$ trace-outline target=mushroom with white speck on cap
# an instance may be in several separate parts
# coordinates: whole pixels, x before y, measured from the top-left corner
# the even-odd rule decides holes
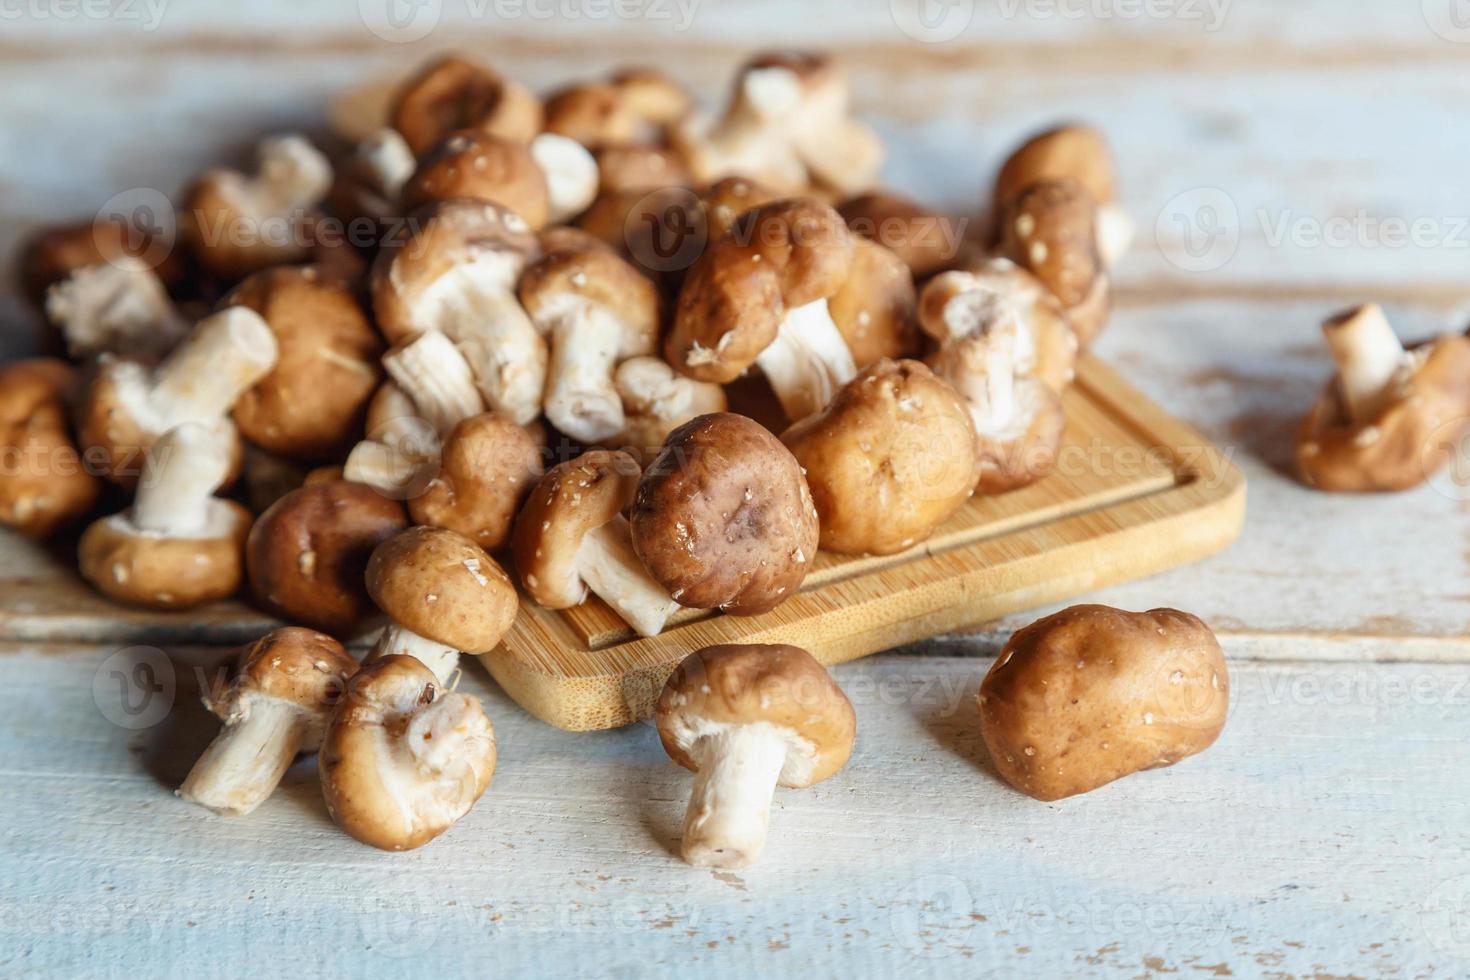
[[[152,445],[134,504],[126,511],[94,522],[82,536],[78,549],[80,574],[104,594],[125,603],[167,610],[186,609],[237,593],[243,578],[245,540],[251,525],[251,514],[239,504],[212,496],[225,480],[231,464],[229,439],[218,426],[185,425],[170,431]]]
[[[411,655],[427,665],[442,685],[456,672],[460,653],[482,654],[494,648],[513,624],[518,608],[517,594],[509,577],[486,551],[464,536],[441,528],[412,527],[383,542],[371,554],[365,576],[369,595],[392,621],[382,632],[367,660],[372,661],[395,655]]]
[[[802,648],[780,645],[727,645],[703,648],[687,657],[668,679],[656,707],[656,723],[663,746],[673,761],[697,773],[683,823],[682,856],[692,866],[733,868],[748,866],[759,857],[766,839],[775,787],[806,788],[831,777],[846,764],[853,750],[857,722],[852,705],[824,667]]]
[[[1096,241],[1097,204],[1079,180],[1043,180],[1017,193],[1000,216],[1001,232],[997,255],[1009,259],[1034,274],[1061,304],[1080,343],[1087,346],[1106,325],[1111,305],[1110,277],[1098,251]]]
[[[455,130],[475,130],[520,143],[527,143],[543,129],[542,104],[528,88],[464,56],[446,55],[428,63],[398,87],[388,111],[388,123],[401,134],[415,155],[423,154]]]
[[[633,357],[621,363],[614,374],[614,383],[622,402],[624,423],[621,432],[603,442],[607,447],[625,450],[639,460],[652,459],[657,454],[672,431],[697,416],[727,411],[727,399],[722,386],[682,377],[659,357]]]
[[[0,470],[0,524],[16,529],[31,538],[44,539],[88,513],[100,494],[100,482],[87,468],[75,442],[68,421],[68,407],[81,383],[75,368],[57,359],[35,359],[16,362],[0,367],[0,458],[8,462]]]
[[[403,185],[400,198],[402,210],[407,214],[427,205],[451,200],[475,200],[493,203],[517,214],[531,229],[539,229],[548,223],[551,205],[550,191],[546,174],[533,156],[529,145],[473,131],[459,131],[451,134],[419,158],[415,171]]]
[[[567,609],[585,602],[590,589],[642,636],[657,636],[678,605],[648,573],[632,548],[630,526],[621,513],[631,501],[639,475],[638,463],[626,453],[597,449],[552,468],[531,493],[516,522],[513,543],[516,566],[529,596],[547,609]]]
[[[527,268],[518,287],[521,303],[543,335],[549,336],[550,353],[543,404],[547,419],[559,430],[584,443],[597,443],[620,432],[624,425],[622,403],[612,377],[618,365],[630,357],[651,355],[657,350],[659,329],[659,296],[653,283],[608,248],[567,248],[547,254]]]
[[[651,576],[682,606],[720,610],[733,615],[754,615],[770,611],[797,591],[815,559],[819,538],[818,515],[799,463],[776,437],[751,419],[728,412],[697,417],[674,431],[641,476],[630,518],[634,549]]]
[[[976,441],[968,407],[956,391],[919,362],[880,360],[841,389],[826,409],[790,427],[781,437],[804,470],[820,520],[820,547],[837,553],[886,555],[900,552],[924,540],[969,500],[975,487]]]
[[[1470,337],[1448,334],[1406,351],[1380,307],[1367,304],[1327,319],[1322,327],[1338,371],[1301,423],[1296,437],[1296,459],[1300,475],[1309,486],[1331,492],[1393,492],[1411,489],[1425,482],[1461,452],[1460,442],[1470,418]]]
[[[908,267],[898,255],[879,244],[855,236],[853,260],[846,283],[828,299],[829,313],[852,354],[855,366],[860,371],[884,358],[897,359],[917,356],[920,351],[920,335],[916,321],[916,293],[912,275]]]
[[[410,656],[389,656],[363,666],[350,680],[329,722],[317,762],[325,804],[334,822],[357,841],[388,851],[411,850],[430,842],[467,814],[489,787],[496,765],[496,742],[493,727],[476,697],[445,690],[429,669]]]
[[[48,289],[45,306],[47,318],[60,331],[70,357],[81,359],[110,354],[152,360],[163,358],[188,332],[190,325],[174,304],[157,274],[142,259],[126,256],[103,263],[81,267]]]
[[[240,650],[231,675],[217,677],[204,698],[204,705],[225,724],[177,790],[177,796],[221,814],[235,816],[249,814],[271,795],[298,754],[315,752],[320,747],[331,711],[358,665],[337,640],[305,628],[280,627]]]
[[[680,291],[674,323],[665,343],[665,356],[678,371],[696,380],[728,384],[754,364],[765,374],[791,422],[822,409],[834,392],[857,373],[853,355],[831,315],[829,301],[848,281],[856,247],[847,227],[832,208],[813,200],[797,199],[762,206],[744,214],[729,233],[710,246],[691,270]]]
[[[509,538],[517,510],[542,472],[542,448],[525,428],[504,417],[488,412],[461,421],[446,435],[432,476],[425,480],[422,491],[408,496],[408,510],[414,522],[458,532],[488,551],[501,547]]]
[[[550,95],[545,102],[545,127],[547,132],[566,136],[593,150],[614,146],[657,144],[664,139],[668,129],[688,113],[691,102],[688,92],[674,80],[654,69],[636,68],[619,72],[606,81],[586,82],[571,85]]]

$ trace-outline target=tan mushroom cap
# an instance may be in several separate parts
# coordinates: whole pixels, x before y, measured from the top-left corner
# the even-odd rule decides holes
[[[494,648],[514,621],[519,606],[514,586],[500,565],[471,540],[454,532],[438,528],[412,527],[383,542],[372,553],[365,575],[370,596],[386,614],[414,633],[466,653],[484,653]]]
[[[858,370],[885,358],[897,359],[917,355],[920,346],[916,318],[916,291],[910,269],[899,256],[875,242],[858,237],[848,279],[828,301],[830,315],[851,351]]]
[[[0,368],[0,451],[7,464],[0,471],[0,522],[36,539],[46,538],[63,525],[81,518],[92,508],[100,492],[100,483],[88,470],[68,426],[68,404],[79,386],[78,374],[69,364],[52,358],[16,362]]]
[[[534,230],[547,224],[550,207],[549,187],[544,173],[535,161],[526,145],[482,133],[461,130],[451,134],[420,157],[417,169],[402,188],[401,207],[406,213],[436,202],[465,198],[492,202],[514,211]]]
[[[545,130],[574,139],[593,151],[604,147],[654,142],[662,138],[663,130],[688,112],[690,96],[678,83],[655,69],[627,69],[606,82],[588,82],[567,87],[548,97],[545,106]]]
[[[541,447],[526,429],[501,415],[486,413],[460,421],[446,437],[440,455],[437,473],[427,482],[421,494],[408,498],[408,510],[414,522],[458,532],[488,551],[498,548],[508,540],[515,514],[542,469]]]
[[[795,424],[781,436],[803,468],[820,518],[820,548],[843,554],[894,554],[927,538],[972,496],[977,464],[975,437],[969,411],[962,398],[919,361],[878,361],[842,388],[825,410]]]
[[[1080,342],[1085,345],[1093,339],[1106,323],[1111,304],[1109,278],[1097,248],[1096,218],[1097,202],[1080,182],[1066,179],[1035,183],[1012,198],[1001,217],[1000,254],[1032,272],[1060,301]]]
[[[909,198],[887,192],[876,192],[858,196],[842,203],[838,209],[853,233],[883,246],[897,255],[907,264],[915,280],[922,280],[957,265],[962,260],[963,242],[960,237],[964,224],[948,215],[926,209]]]
[[[599,195],[605,195],[628,191],[648,192],[659,188],[688,186],[691,178],[686,165],[676,152],[659,146],[637,144],[608,146],[598,149],[595,154],[599,175]]]
[[[504,206],[479,200],[459,199],[436,203],[410,216],[411,234],[385,244],[375,261],[371,276],[372,308],[379,328],[390,343],[400,343],[426,329],[418,320],[421,302],[442,276],[492,250],[516,253],[527,258],[537,254],[537,240],[522,217]]]
[[[1303,480],[1312,487],[1333,492],[1397,492],[1419,486],[1458,454],[1460,437],[1470,423],[1470,337],[1448,335],[1409,351],[1409,372],[1399,383],[1398,390],[1375,419],[1355,423],[1347,417],[1337,379],[1328,384],[1299,427],[1296,439],[1296,461]]]
[[[723,413],[697,417],[674,431],[640,480],[630,520],[634,549],[651,576],[680,604],[696,608],[717,608],[734,615],[755,615],[772,609],[798,590],[816,555],[819,534],[817,513],[798,462],[773,434],[744,416]]]
[[[331,479],[311,482],[281,498],[259,517],[250,533],[246,553],[249,582],[254,599],[268,611],[285,620],[307,624],[339,636],[347,634],[374,610],[363,581],[369,557],[379,544],[406,528],[407,521],[402,505],[361,484]]]
[[[1133,772],[1174,764],[1211,746],[1223,728],[1228,710],[1229,682],[1225,661],[1216,637],[1199,618],[1170,608],[1134,613],[1099,605],[1080,605],[1039,620],[1013,635],[985,677],[978,696],[983,739],[999,774],[1013,787],[1039,800],[1050,801],[1090,791]]]
[[[344,455],[361,430],[366,405],[378,385],[383,344],[349,285],[311,266],[271,268],[245,279],[224,299],[223,305],[241,305],[259,312],[276,336],[279,355],[274,369],[236,402],[233,417],[243,436],[262,449],[296,459],[323,460]]]
[[[791,732],[809,749],[805,759],[783,767],[779,783],[792,789],[814,785],[837,773],[849,760],[855,740],[856,722],[853,706],[825,668],[806,651],[789,645],[719,645],[693,652],[679,665],[666,683],[657,705],[655,717],[662,744],[672,760],[690,771],[699,771],[690,734],[700,728],[699,721],[731,726],[763,724]]]
[[[541,104],[529,90],[484,66],[460,56],[450,55],[431,62],[401,86],[389,111],[389,124],[402,135],[416,155],[422,154],[456,130],[478,130],[503,139],[527,144],[542,129],[543,117]]]
[[[1115,196],[1115,172],[1108,143],[1100,131],[1085,125],[1065,125],[1042,132],[1031,138],[1009,157],[998,174],[995,187],[995,201],[998,214],[1019,193],[1038,182],[1069,179],[1078,181],[1099,205],[1111,203]]]
[[[614,520],[632,501],[640,473],[638,463],[625,452],[593,450],[550,469],[531,493],[516,521],[513,544],[515,562],[525,589],[537,603],[548,609],[563,609],[582,604],[588,591],[577,569],[576,556],[584,535]]]
[[[244,507],[230,500],[214,499],[209,502],[208,536],[164,537],[133,528],[125,513],[95,521],[83,534],[77,548],[81,575],[104,594],[125,603],[167,610],[185,609],[236,594],[244,578],[244,551],[253,516]]]
[[[857,246],[838,214],[828,206],[810,199],[795,199],[762,206],[745,214],[730,233],[713,243],[689,274],[679,295],[673,326],[665,342],[665,358],[682,373],[701,381],[728,383],[740,376],[775,338],[788,310],[833,296],[847,281]]]
[[[219,676],[205,701],[207,709],[224,720],[235,713],[249,710],[244,702],[256,697],[285,702],[298,708],[311,722],[311,729],[303,742],[308,751],[319,745],[329,714],[343,692],[348,680],[358,669],[358,663],[336,639],[316,631],[298,627],[282,627],[269,633],[241,649],[233,671],[228,677]]]
[[[752,210],[782,200],[778,191],[755,180],[739,176],[732,176],[715,181],[701,190],[699,196],[702,205],[710,239],[715,240],[729,232],[740,218]]]
[[[626,346],[651,350],[656,346],[660,325],[658,291],[650,280],[612,250],[600,247],[571,247],[548,253],[524,270],[518,289],[519,298],[527,313],[536,321],[571,295],[609,309],[621,323],[630,328],[635,338],[628,341]]]
[[[18,277],[26,297],[37,310],[44,311],[47,291],[79,269],[129,257],[141,259],[170,290],[178,288],[185,280],[187,270],[182,251],[175,249],[172,242],[115,221],[97,221],[37,229],[19,248]]]
[[[442,691],[434,674],[414,657],[394,654],[364,665],[350,680],[327,729],[318,762],[323,797],[333,821],[356,840],[387,851],[403,851],[423,846],[459,820],[489,788],[498,759],[493,728],[476,699]],[[406,773],[385,771],[395,765],[411,765],[433,755],[433,746],[425,743],[435,735],[449,735],[465,747],[440,767],[419,766],[413,778],[423,782],[408,788]],[[436,731],[432,724],[421,729],[414,723],[443,699],[453,699],[447,722],[455,723],[451,732]],[[396,742],[402,753],[389,748]]]

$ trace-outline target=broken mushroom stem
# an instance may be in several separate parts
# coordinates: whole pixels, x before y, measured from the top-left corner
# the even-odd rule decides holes
[[[545,341],[515,297],[515,284],[525,260],[522,255],[490,249],[441,278],[425,301],[440,304],[434,321],[457,340],[461,354],[471,367],[473,379],[486,403],[494,410],[525,426],[538,416],[546,373]]]
[[[295,134],[267,139],[259,147],[259,168],[256,176],[241,179],[237,187],[241,197],[252,202],[261,213],[282,214],[313,208],[330,189],[332,172],[329,160],[304,137]]]
[[[46,314],[61,330],[68,352],[74,357],[85,357],[107,353],[153,359],[164,357],[188,332],[188,322],[177,311],[161,280],[145,261],[130,256],[121,256],[103,264],[82,267],[49,289],[46,300]]]
[[[624,423],[622,400],[613,381],[614,370],[627,353],[624,337],[628,330],[611,310],[580,297],[567,294],[554,313],[542,314],[552,339],[544,412],[562,429],[591,443],[612,437],[622,430]]]
[[[1339,371],[1339,389],[1347,418],[1351,421],[1365,422],[1375,418],[1388,400],[1392,399],[1398,381],[1406,364],[1405,350],[1379,305],[1369,304],[1346,312],[1324,322],[1323,331]]]
[[[431,330],[390,351],[383,359],[384,368],[433,428],[443,435],[464,419],[480,413],[484,407],[468,360],[446,335],[436,330]]]
[[[767,378],[788,418],[799,420],[821,410],[841,387],[857,375],[857,370],[851,351],[831,316],[826,298],[790,310],[783,320],[774,341],[757,355],[755,362]]]
[[[299,752],[310,725],[310,720],[293,705],[273,699],[255,698],[237,707],[233,715],[225,718],[225,726],[199,759],[178,791],[182,798],[220,813],[238,815],[249,813],[270,796]]]
[[[768,831],[770,807],[788,755],[786,742],[779,730],[769,725],[734,725],[700,736],[690,754],[699,764],[683,824],[682,855],[687,862],[697,866],[744,866],[754,861],[762,851]]]
[[[226,481],[232,464],[229,435],[219,427],[212,428],[200,425],[184,425],[169,431],[150,448],[143,478],[140,482],[133,508],[133,522],[139,530],[175,538],[186,537],[204,532],[210,521],[214,492]]]
[[[245,307],[233,306],[205,318],[195,328],[154,372],[150,401],[162,416],[177,425],[191,422],[208,423],[223,418],[240,398],[275,366],[278,355],[278,345],[271,327],[258,313]]]

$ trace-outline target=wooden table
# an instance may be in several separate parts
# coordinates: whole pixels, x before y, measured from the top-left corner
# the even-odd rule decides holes
[[[977,736],[973,692],[999,642],[1024,618],[837,669],[861,719],[858,752],[844,773],[811,791],[778,793],[770,846],[760,866],[736,873],[690,870],[674,854],[688,775],[667,762],[648,726],[587,737],[557,732],[519,712],[475,667],[464,686],[485,698],[501,741],[501,765],[489,796],[446,837],[417,853],[389,856],[355,845],[326,820],[308,762],[251,818],[222,821],[170,795],[210,731],[195,691],[222,653],[12,640],[0,658],[0,974],[236,976],[258,970],[365,975],[897,975],[1466,976],[1470,963],[1470,488],[1447,482],[1396,498],[1336,498],[1309,493],[1285,475],[1292,427],[1327,373],[1316,324],[1335,307],[1380,298],[1406,335],[1463,327],[1470,304],[1470,231],[1464,185],[1470,31],[1456,28],[1451,0],[1235,0],[1216,23],[1210,4],[955,3],[915,23],[908,2],[700,3],[686,30],[673,3],[642,3],[646,18],[619,21],[594,4],[508,6],[444,2],[438,29],[415,43],[385,43],[364,27],[355,4],[174,2],[155,24],[141,1],[104,17],[0,9],[0,253],[33,223],[80,216],[126,187],[174,189],[191,174],[269,130],[321,123],[325,99],[343,85],[393,74],[446,46],[476,51],[535,86],[634,60],[657,60],[713,98],[743,52],[776,41],[836,48],[853,69],[857,103],[890,140],[889,181],[939,206],[972,208],[1000,156],[1024,133],[1057,118],[1088,117],[1113,135],[1141,240],[1119,272],[1119,309],[1099,351],[1153,397],[1230,449],[1251,483],[1246,536],[1221,558],[1092,597],[1131,608],[1179,605],[1214,624],[1230,656],[1236,696],[1225,735],[1207,755],[1056,805],[1030,802],[994,779]],[[7,350],[22,350],[24,312],[12,292],[0,296]],[[30,569],[36,554],[7,545],[0,562]]]

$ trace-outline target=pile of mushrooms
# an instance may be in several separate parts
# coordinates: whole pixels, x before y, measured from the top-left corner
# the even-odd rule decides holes
[[[1066,427],[1065,396],[1078,354],[1108,318],[1110,273],[1128,238],[1107,147],[1096,130],[1063,126],[1028,141],[1000,170],[984,235],[958,235],[966,223],[878,186],[884,147],[853,113],[845,74],[824,54],[763,53],[740,68],[726,104],[709,113],[673,78],[641,68],[568,84],[544,97],[468,56],[441,56],[401,82],[387,102],[334,113],[331,141],[285,132],[262,141],[252,167],[201,173],[178,197],[178,238],[120,236],[113,221],[38,232],[22,252],[22,280],[62,358],[23,362],[0,372],[0,443],[36,465],[0,475],[0,521],[41,539],[79,526],[82,576],[117,602],[179,611],[247,592],[259,607],[289,624],[242,652],[235,673],[205,696],[226,725],[179,793],[219,813],[247,813],[267,798],[297,754],[315,752],[330,814],[354,838],[389,850],[420,846],[461,818],[487,788],[495,765],[495,735],[478,702],[456,692],[462,655],[492,651],[527,610],[606,606],[636,634],[656,637],[696,615],[763,616],[800,591],[820,553],[887,556],[920,547],[974,497],[1013,491],[1048,476]],[[691,862],[734,866],[760,853],[774,786],[807,786],[839,770],[852,748],[853,710],[820,665],[796,647],[699,650],[678,671],[657,710],[669,754],[699,774],[684,831]],[[1312,432],[1326,458],[1340,427],[1394,412],[1396,375],[1344,367],[1343,391]],[[1449,343],[1402,369],[1438,392],[1458,353]],[[375,636],[361,668],[342,645]]]

